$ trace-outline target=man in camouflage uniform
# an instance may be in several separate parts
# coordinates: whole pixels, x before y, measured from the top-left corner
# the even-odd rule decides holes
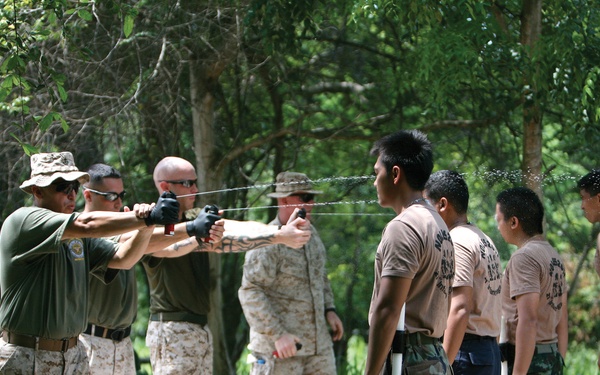
[[[386,225],[375,258],[375,278],[369,314],[370,325],[366,368],[365,375],[375,375],[381,372],[390,351],[403,306],[405,305],[404,344],[394,348],[394,352],[404,353],[402,374],[451,374],[452,370],[439,339],[443,335],[449,310],[454,272],[454,251],[448,228],[438,213],[421,195],[433,167],[433,159],[431,145],[425,135],[418,131],[401,131],[385,137],[376,142],[371,152],[378,157],[374,169],[376,176],[374,183],[380,206],[393,208],[397,216]],[[386,365],[384,371],[391,371],[390,367]]]
[[[80,184],[88,180],[88,174],[77,169],[70,152],[35,154],[31,158],[31,178],[21,185],[21,189],[33,195],[34,207],[20,208],[7,218],[0,233],[0,287],[1,291],[0,316],[2,339],[0,346],[0,374],[89,374],[88,360],[83,346],[78,344],[78,335],[85,329],[87,321],[90,271],[97,272],[106,283],[113,279],[115,272],[108,272],[106,268],[129,269],[139,260],[146,248],[155,223],[172,224],[177,220],[178,204],[174,198],[160,198],[156,206],[136,205],[133,212],[121,213],[110,212],[74,213],[75,201]],[[122,244],[100,238],[138,229],[135,234]]]
[[[256,359],[253,365],[252,374],[288,375],[315,374],[331,375],[336,373],[332,340],[340,340],[343,334],[343,326],[335,311],[333,296],[325,269],[326,257],[325,248],[315,228],[311,225],[312,238],[303,248],[295,250],[283,245],[270,246],[246,254],[242,284],[238,294],[246,318],[250,326],[250,349]],[[304,207],[309,219],[315,193],[320,195],[321,191],[312,190],[312,185],[305,173],[283,172],[277,176],[276,191],[268,195],[278,200],[278,216],[269,224],[280,225],[297,213],[299,207]],[[329,334],[327,324],[331,327],[333,335]]]
[[[224,253],[246,251],[261,246],[283,243],[295,248],[303,246],[310,238],[310,231],[299,228],[306,222],[301,219],[297,219],[280,228],[255,222],[243,222],[224,219],[225,232],[222,241],[218,243],[205,243],[202,236],[192,237],[169,246],[164,250],[145,257],[143,263],[148,278],[150,291],[150,319],[146,339],[146,343],[150,350],[153,374],[158,375],[171,374],[176,375],[204,374],[213,374],[213,356],[212,335],[207,323],[210,310],[210,293],[211,287],[208,252]],[[197,216],[200,209],[193,209],[198,190],[196,184],[197,179],[196,172],[192,164],[182,158],[169,156],[161,160],[155,168],[153,176],[156,187],[159,192],[170,191],[182,196],[179,200],[180,204],[180,219],[186,227]]]
[[[507,331],[508,343],[503,345],[503,353],[507,359],[509,374],[559,375],[563,373],[563,359],[567,351],[568,337],[567,289],[564,264],[559,254],[543,237],[543,226],[544,208],[537,194],[528,188],[518,187],[502,191],[496,198],[496,218],[499,232],[507,243],[518,246],[517,251],[512,254],[506,267],[502,285],[502,312],[507,321]]]

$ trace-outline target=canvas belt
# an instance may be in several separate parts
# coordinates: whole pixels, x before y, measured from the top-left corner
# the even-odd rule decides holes
[[[20,334],[7,331],[2,331],[2,339],[7,343],[37,350],[44,350],[48,351],[65,352],[78,344],[78,337],[73,337],[65,339],[52,339]]]
[[[206,315],[200,315],[187,312],[166,312],[162,313],[157,313],[151,314],[150,321],[182,321],[190,323],[198,324],[203,326],[207,324],[208,320]]]
[[[111,329],[91,324],[88,324],[87,328],[83,333],[98,337],[111,339],[111,340],[119,342],[126,338],[130,336],[131,330],[131,326],[123,329]]]

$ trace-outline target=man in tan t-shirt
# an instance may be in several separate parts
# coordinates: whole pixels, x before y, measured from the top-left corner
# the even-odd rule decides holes
[[[600,169],[594,169],[579,180],[577,184],[581,198],[581,208],[587,220],[592,224],[600,222]],[[600,232],[597,237],[597,246],[594,259],[594,266],[596,271],[600,276]],[[598,367],[600,368],[600,355],[597,362]]]
[[[389,353],[404,303],[406,303],[404,333],[397,336],[405,338],[405,345],[394,345],[394,353],[401,352],[404,358],[402,373],[421,374],[451,374],[452,370],[439,339],[445,330],[454,273],[454,251],[448,228],[437,212],[422,196],[422,191],[433,168],[431,145],[424,134],[418,131],[401,131],[385,137],[375,143],[371,153],[378,156],[374,169],[376,174],[375,185],[380,206],[392,208],[398,216],[388,223],[382,234],[382,238],[377,250],[375,262],[375,279],[369,315],[370,327],[365,375],[380,374]]]
[[[462,176],[456,171],[442,170],[431,175],[425,187],[424,195],[435,208],[448,226],[454,244],[456,269],[452,292],[451,305],[443,341],[443,345],[454,371],[455,375],[501,375],[501,357],[497,339],[500,333],[501,309],[501,294],[502,270],[498,253],[492,240],[472,223],[468,221],[467,213],[469,200],[469,193],[467,185]]]
[[[496,200],[496,219],[500,233],[506,242],[517,246],[518,250],[512,255],[506,267],[502,287],[502,310],[507,322],[508,343],[505,347],[504,353],[507,358],[509,374],[519,375],[544,373],[562,374],[568,342],[567,289],[564,264],[559,254],[543,237],[543,226],[544,208],[538,196],[528,188],[518,187],[501,191]]]

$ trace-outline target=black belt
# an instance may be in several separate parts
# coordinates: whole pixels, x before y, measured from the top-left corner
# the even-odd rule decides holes
[[[496,338],[491,336],[482,336],[474,334],[469,333],[465,333],[463,338],[463,342],[466,341],[487,341],[491,340],[492,341],[496,341]]]
[[[203,326],[207,324],[208,320],[206,315],[201,315],[185,312],[165,312],[161,313],[157,313],[151,314],[150,321],[182,321],[190,323],[198,324]]]
[[[52,339],[20,334],[6,331],[2,331],[2,339],[6,342],[18,346],[39,350],[53,351],[60,352],[65,352],[78,344],[78,337],[74,337],[63,339]]]
[[[86,334],[98,337],[111,339],[111,340],[119,342],[126,338],[130,336],[131,330],[131,325],[123,329],[111,329],[91,324],[88,324],[87,329],[83,332]]]

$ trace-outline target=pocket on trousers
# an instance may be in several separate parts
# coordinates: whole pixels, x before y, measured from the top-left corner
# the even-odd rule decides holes
[[[253,363],[251,375],[270,375],[272,372],[271,366],[267,360],[265,363],[259,363],[257,362]]]
[[[469,357],[472,364],[476,366],[489,366],[493,365],[493,356],[491,352],[487,352],[483,353],[479,352],[481,353],[469,353]]]
[[[424,361],[417,364],[411,365],[405,367],[405,374],[408,375],[431,374],[444,373],[443,366],[438,360],[427,360],[429,361]],[[430,372],[433,370],[435,372]]]

